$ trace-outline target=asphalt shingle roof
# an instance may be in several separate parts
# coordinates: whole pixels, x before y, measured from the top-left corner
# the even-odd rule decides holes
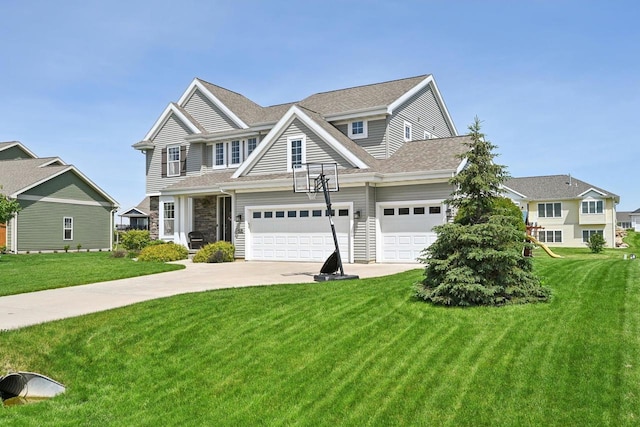
[[[590,189],[594,189],[601,192],[607,196],[619,199],[619,196],[611,192],[573,177],[565,174],[561,175],[539,176],[514,178],[509,179],[504,185],[510,189],[514,190],[532,200],[553,200],[577,198],[582,194]]]
[[[59,165],[41,166],[58,158],[51,158],[22,159],[2,161],[0,165],[0,193],[8,195],[18,192],[71,167],[68,165]]]

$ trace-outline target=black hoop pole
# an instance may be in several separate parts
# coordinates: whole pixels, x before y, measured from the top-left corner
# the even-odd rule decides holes
[[[337,256],[337,261],[340,271],[340,275],[344,277],[344,272],[341,258],[337,236],[334,222],[332,216],[330,195],[327,186],[327,179],[323,172],[321,173],[318,178],[321,182],[327,208],[327,214],[329,218],[333,237],[335,247],[335,251]]]

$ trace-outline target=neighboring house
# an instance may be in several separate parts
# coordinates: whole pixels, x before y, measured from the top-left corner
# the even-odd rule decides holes
[[[145,154],[146,194],[149,199],[149,224],[152,237],[187,245],[189,231],[202,231],[207,241],[225,240],[235,244],[237,258],[257,260],[324,261],[335,249],[322,195],[314,200],[293,191],[292,168],[305,163],[337,163],[340,189],[331,195],[335,215],[334,221],[344,262],[413,262],[435,238],[432,227],[447,221],[447,209],[443,202],[453,192],[449,181],[465,164],[459,158],[467,149],[468,136],[459,136],[431,74],[416,77],[314,94],[298,102],[262,107],[242,95],[196,78],[191,83],[176,103],[170,103],[143,139],[132,147]]]
[[[10,198],[18,201],[22,209],[6,224],[6,242],[7,250],[14,253],[24,252],[64,250],[65,246],[75,249],[80,245],[83,250],[110,250],[112,246],[114,225],[114,213],[117,207],[117,202],[73,166],[65,163],[58,157],[39,158],[20,142],[0,142],[0,192]]]
[[[536,231],[538,240],[550,246],[580,247],[585,245],[594,233],[602,234],[606,241],[608,247],[615,247],[616,206],[619,202],[619,196],[606,190],[567,175],[510,178],[505,184],[505,196],[511,198],[527,215],[529,224],[542,227]]]
[[[632,212],[617,212],[617,225],[624,229],[632,229],[636,231],[640,231],[640,208]]]
[[[129,224],[125,229],[144,230],[149,230],[150,206],[150,197],[146,196],[137,206],[128,209],[118,216],[130,219],[129,220]]]

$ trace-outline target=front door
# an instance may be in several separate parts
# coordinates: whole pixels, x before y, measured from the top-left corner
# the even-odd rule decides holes
[[[5,246],[6,246],[6,224],[0,224],[0,247]]]
[[[232,237],[233,233],[232,226],[232,198],[229,196],[219,196],[217,205],[218,209],[217,216],[218,232],[217,239],[229,242],[232,242]]]

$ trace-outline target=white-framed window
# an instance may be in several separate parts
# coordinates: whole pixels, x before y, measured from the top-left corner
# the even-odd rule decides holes
[[[403,138],[405,142],[408,142],[412,140],[412,124],[409,122],[405,121],[404,123],[403,132]]]
[[[602,200],[592,200],[590,201],[582,201],[582,214],[603,214],[604,204]]]
[[[180,146],[178,145],[167,146],[167,176],[180,176]]]
[[[247,156],[251,154],[256,148],[258,143],[258,139],[254,137],[255,138],[248,138],[247,141]]]
[[[225,143],[221,142],[215,144],[213,148],[214,152],[214,166],[219,168],[220,167],[224,167],[226,166],[225,157]]]
[[[430,132],[425,130],[424,132],[424,136],[423,137],[425,140],[430,139],[436,138],[436,136]]]
[[[231,142],[231,164],[233,165],[237,165],[241,163],[242,159],[242,155],[241,144],[239,140],[235,140]]]
[[[363,120],[353,121],[348,124],[348,137],[352,139],[362,139],[368,137],[368,122]]]
[[[289,137],[287,141],[288,141],[287,162],[287,171],[293,171],[294,166],[299,165],[306,163],[306,138],[303,134],[302,136]]]
[[[63,220],[63,240],[73,240],[73,217],[64,217]]]
[[[540,242],[553,243],[561,243],[562,241],[562,231],[560,230],[540,230],[538,238]]]
[[[175,202],[163,202],[163,218],[164,232],[163,230],[164,235],[173,235],[174,231],[175,215]]]
[[[561,203],[538,203],[538,217],[543,218],[562,217],[562,207]]]
[[[599,234],[603,236],[604,238],[604,234],[603,230],[583,230],[582,233],[582,238],[584,243],[589,243],[591,236],[595,234]]]

